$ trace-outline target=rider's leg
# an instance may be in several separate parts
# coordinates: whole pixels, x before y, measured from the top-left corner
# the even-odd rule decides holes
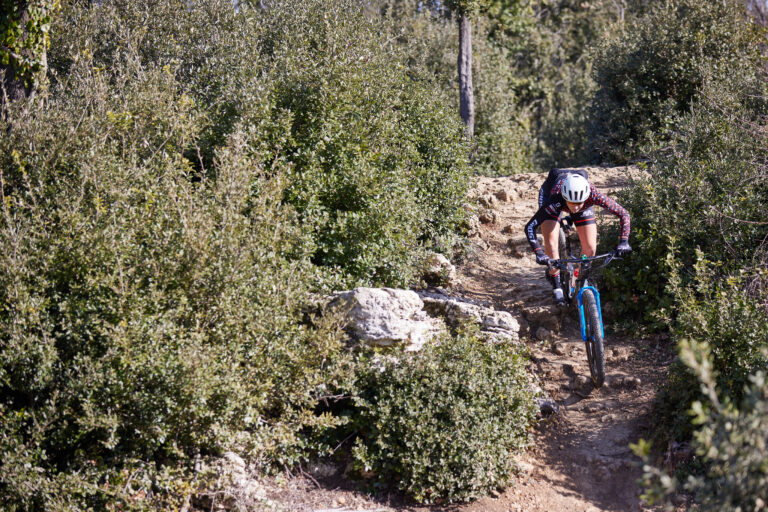
[[[594,224],[576,225],[576,229],[579,239],[582,253],[588,257],[592,257],[596,254],[597,240],[597,226]],[[542,230],[543,232],[543,225]]]
[[[542,223],[541,228],[544,241],[544,249],[546,254],[553,259],[557,258],[559,242],[559,231],[560,227],[558,222],[553,220],[547,220]],[[560,283],[559,270],[555,267],[551,267],[546,273],[547,278],[553,289],[553,298],[557,304],[565,304],[564,295]]]
[[[541,230],[544,243],[544,248],[545,252],[550,258],[555,259],[558,257],[559,243],[559,233],[560,227],[558,222],[554,220],[544,220],[541,225]],[[553,267],[550,271],[550,275],[556,275],[560,271]]]

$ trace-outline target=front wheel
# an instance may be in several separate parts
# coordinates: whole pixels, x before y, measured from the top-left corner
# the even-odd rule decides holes
[[[573,270],[573,265],[569,263],[566,268],[561,268],[560,273],[561,287],[564,293],[566,300],[569,301],[572,299],[573,291],[571,287],[571,277]],[[567,259],[571,257],[568,250],[569,249],[567,245],[568,241],[561,225],[559,232],[559,238],[558,257],[561,259]]]
[[[600,388],[603,384],[605,379],[605,369],[603,335],[601,321],[596,299],[592,290],[584,290],[582,297],[584,311],[585,327],[587,338],[585,343],[591,378],[596,388]]]

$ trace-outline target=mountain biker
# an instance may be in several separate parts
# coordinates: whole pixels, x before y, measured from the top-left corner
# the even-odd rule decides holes
[[[630,217],[627,211],[615,201],[597,190],[588,180],[585,169],[560,169],[556,168],[551,170],[539,192],[539,209],[525,226],[525,233],[536,256],[536,263],[548,266],[549,260],[557,258],[559,241],[559,219],[562,212],[570,216],[578,234],[583,254],[589,257],[594,256],[596,251],[597,228],[592,205],[598,205],[620,218],[620,236],[616,251],[619,256],[628,254],[632,250],[628,242],[630,230]],[[552,286],[554,299],[557,304],[566,304],[559,278],[559,269],[552,267],[545,272],[546,277]],[[538,242],[535,231],[540,225],[545,245],[543,249]]]

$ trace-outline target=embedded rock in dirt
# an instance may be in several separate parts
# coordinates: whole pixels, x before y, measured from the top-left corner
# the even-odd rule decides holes
[[[437,284],[440,283],[445,283],[450,286],[456,286],[461,283],[457,279],[455,266],[444,255],[437,253],[432,253],[426,258],[425,265],[424,277],[428,282]]]
[[[488,194],[483,196],[479,199],[479,203],[483,206],[487,208],[492,208],[496,205],[497,201],[497,197],[496,196],[491,194]]]
[[[542,327],[550,331],[559,332],[561,328],[561,308],[555,305],[549,306],[536,306],[525,309],[525,316],[529,323],[534,326]]]
[[[491,308],[464,301],[458,298],[442,294],[424,291],[420,293],[426,309],[432,317],[442,317],[449,326],[456,327],[465,322],[474,323],[494,341],[518,341],[523,326],[522,319],[517,318],[507,311],[498,311]]]
[[[226,452],[222,457],[214,461],[210,465],[200,464],[199,472],[203,473],[210,472],[217,475],[217,488],[193,496],[191,500],[193,506],[206,510],[255,510],[269,503],[266,497],[266,492],[257,478],[258,474],[250,471],[245,462],[241,457],[233,452]]]
[[[350,291],[338,292],[329,306],[332,310],[341,311],[346,320],[346,328],[355,338],[375,346],[389,346],[399,343],[407,343],[407,350],[418,350],[443,329],[440,321],[429,317],[423,308],[424,304],[420,297],[414,291],[386,288],[370,288],[360,287]]]

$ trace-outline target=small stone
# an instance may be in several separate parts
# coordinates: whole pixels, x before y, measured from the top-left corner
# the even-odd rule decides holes
[[[550,339],[552,335],[551,331],[543,327],[538,327],[535,333],[535,337],[540,340],[544,341]]]
[[[497,202],[496,196],[489,194],[483,196],[479,199],[479,203],[483,206],[488,208],[492,208]]]
[[[530,474],[534,471],[534,467],[532,464],[525,462],[521,461],[517,461],[517,466],[521,472],[526,474]]]
[[[511,224],[509,225],[504,226],[501,231],[503,234],[510,234],[514,232],[514,229],[512,225]]]
[[[615,414],[607,414],[601,417],[601,422],[606,423],[616,421],[617,417]]]
[[[583,407],[583,410],[586,412],[591,413],[604,409],[604,403],[594,402],[588,404]]]
[[[487,211],[482,213],[479,217],[480,222],[481,222],[485,224],[494,224],[496,221],[496,216],[495,212],[489,211]]]
[[[583,375],[578,375],[573,381],[573,389],[579,389],[585,387],[591,382],[590,378]]]
[[[511,199],[511,195],[510,194],[506,189],[503,189],[495,193],[496,198],[497,198],[501,201],[507,202]]]
[[[536,399],[537,404],[539,407],[540,412],[542,417],[546,417],[550,416],[559,412],[559,406],[553,400],[549,399]]]
[[[552,352],[557,355],[562,356],[566,355],[565,345],[562,343],[557,342],[559,343],[554,343],[552,347]]]

